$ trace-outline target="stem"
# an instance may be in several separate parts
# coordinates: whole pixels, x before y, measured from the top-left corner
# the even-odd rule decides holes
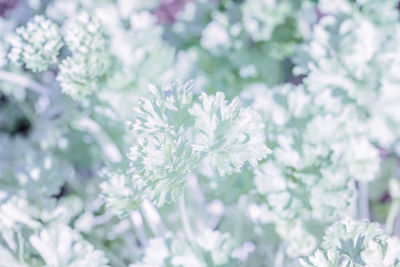
[[[274,267],[282,267],[285,259],[285,256],[284,245],[285,244],[281,243],[278,248],[276,253],[274,263]]]
[[[22,236],[21,231],[18,231],[17,236],[18,239],[19,259],[20,262],[25,263],[24,258],[24,244]]]
[[[179,208],[181,220],[185,236],[190,241],[194,239],[193,231],[192,231],[186,212],[186,210],[184,198],[184,194],[182,193],[179,200]]]
[[[358,183],[359,195],[359,218],[362,219],[369,219],[369,209],[368,190],[368,182],[360,182]]]
[[[385,225],[385,232],[391,235],[393,231],[394,225],[398,212],[400,205],[400,199],[394,199],[391,204],[388,216],[387,217]]]
[[[98,123],[89,117],[83,117],[76,121],[76,128],[85,130],[92,134],[102,150],[103,153],[110,162],[115,163],[120,163],[122,160],[122,156],[120,151],[117,145],[113,141],[110,136],[106,133]]]
[[[166,229],[161,219],[161,217],[157,210],[154,207],[150,201],[146,199],[147,200],[144,200],[141,206],[142,213],[147,223],[154,235],[155,236],[162,236],[166,233]]]
[[[23,102],[17,101],[17,104],[26,117],[28,118],[31,123],[35,123],[36,122],[35,113],[29,106],[26,102]]]
[[[148,239],[145,230],[143,226],[143,220],[141,215],[139,211],[134,211],[130,213],[130,218],[135,227],[137,235],[137,236],[143,246],[147,246],[148,243]]]
[[[0,71],[0,80],[1,80],[15,84],[19,85],[26,88],[31,89],[31,90],[41,94],[49,94],[52,90],[45,86],[35,81],[21,75],[1,70]]]

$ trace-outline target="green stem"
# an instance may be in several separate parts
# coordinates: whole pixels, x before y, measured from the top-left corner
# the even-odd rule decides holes
[[[369,208],[368,189],[368,182],[360,182],[358,183],[359,195],[359,218],[362,219],[369,219]]]
[[[284,263],[285,257],[285,248],[283,243],[281,243],[278,248],[276,253],[274,263],[274,267],[282,267]]]
[[[393,231],[394,224],[397,216],[400,205],[400,199],[393,199],[393,200],[390,207],[389,213],[386,220],[385,227],[386,232],[391,235]]]
[[[142,244],[145,246],[148,244],[148,240],[145,229],[144,230],[143,224],[143,220],[141,215],[139,211],[134,211],[130,213],[130,218],[135,228],[137,236],[141,243]]]
[[[19,257],[19,261],[25,264],[24,257],[24,243],[23,238],[20,230],[19,232],[18,230],[17,235],[18,241]]]
[[[184,198],[184,194],[182,193],[179,200],[179,208],[181,220],[185,236],[190,241],[194,239],[194,237],[193,232],[188,219],[186,212],[185,202]]]
[[[155,236],[162,236],[166,233],[166,229],[165,226],[162,221],[160,215],[149,200],[145,200],[142,204],[141,207],[142,213],[147,223],[147,224],[154,235]]]
[[[99,145],[102,151],[104,156],[112,163],[119,163],[122,161],[122,157],[121,152],[118,147],[113,141],[112,139],[102,128],[96,121],[89,117],[81,117],[80,119],[74,122],[74,126],[78,129],[83,129],[91,133]]]
[[[22,75],[0,70],[0,80],[1,80],[15,84],[19,85],[25,88],[27,88],[38,93],[47,95],[51,93],[53,91],[52,90],[41,84]]]

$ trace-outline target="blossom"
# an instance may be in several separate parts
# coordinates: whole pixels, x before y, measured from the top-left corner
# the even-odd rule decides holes
[[[25,64],[26,68],[30,69],[35,72],[38,71],[44,71],[50,66],[48,65],[57,63],[57,57],[60,49],[63,45],[60,30],[56,24],[42,16],[35,16],[26,26],[18,28],[16,31],[17,35],[11,39],[11,44],[12,48],[8,56],[11,61],[19,65]]]
[[[96,16],[92,16],[85,12],[81,12],[76,18],[68,20],[65,27],[65,41],[72,53],[72,56],[68,57],[62,61],[57,79],[61,83],[62,91],[75,99],[81,98],[91,94],[98,88],[98,81],[105,74],[111,63],[111,58],[107,48],[108,40],[100,21]]]

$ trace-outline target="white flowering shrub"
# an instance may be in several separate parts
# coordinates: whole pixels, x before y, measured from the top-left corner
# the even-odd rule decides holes
[[[400,267],[400,78],[400,6],[398,0],[60,0],[36,1],[0,0],[0,267],[206,267],[210,266],[321,267]]]

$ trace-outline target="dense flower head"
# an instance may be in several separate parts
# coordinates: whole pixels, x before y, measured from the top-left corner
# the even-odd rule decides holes
[[[61,85],[63,92],[75,99],[81,98],[91,94],[98,88],[98,81],[105,74],[111,63],[110,59],[110,55],[108,51],[108,40],[100,21],[96,16],[83,12],[75,18],[68,21],[65,26],[65,40],[68,47],[72,53],[72,55],[63,60],[60,66],[60,72],[57,78]]]
[[[42,16],[35,16],[32,21],[28,22],[26,26],[21,27],[16,30],[16,35],[11,41],[12,48],[8,56],[11,61],[18,65],[25,64],[26,68],[30,69],[35,72],[47,70],[50,64],[54,64],[57,63],[57,58],[60,49],[63,45],[61,34],[57,25],[51,21]]]
[[[97,87],[97,80],[99,68],[96,64],[98,63],[98,59],[79,55],[68,57],[69,58],[64,59],[60,65],[60,72],[57,78],[61,85],[63,92],[69,95],[74,99],[78,99],[89,95],[95,91]],[[94,64],[89,64],[93,61]]]
[[[81,12],[76,18],[69,21],[67,23],[65,26],[65,33],[64,37],[65,41],[72,53],[79,53],[84,54],[96,52],[103,52],[107,45],[107,41],[101,21],[97,17],[86,12]]]

